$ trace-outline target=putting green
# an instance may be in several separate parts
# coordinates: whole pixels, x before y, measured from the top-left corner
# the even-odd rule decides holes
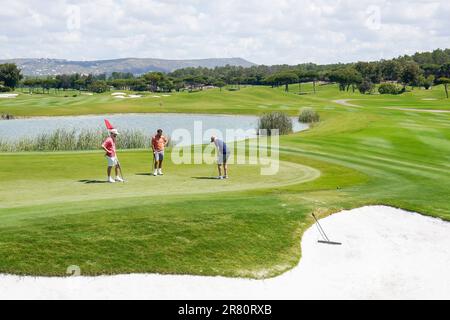
[[[279,161],[279,171],[273,175],[261,175],[261,169],[270,167],[267,163],[253,165],[249,164],[229,165],[230,179],[221,181],[214,179],[218,174],[216,165],[183,165],[176,165],[168,158],[164,167],[165,175],[156,177],[151,175],[151,166],[150,155],[148,151],[122,152],[120,156],[124,172],[126,183],[118,183],[112,184],[106,183],[106,163],[101,152],[12,154],[0,156],[0,166],[6,169],[0,187],[0,208],[8,208],[20,206],[51,204],[67,202],[94,200],[104,200],[114,198],[145,197],[161,197],[177,195],[214,193],[278,187],[302,183],[317,179],[320,175],[320,171],[311,167],[285,161]]]

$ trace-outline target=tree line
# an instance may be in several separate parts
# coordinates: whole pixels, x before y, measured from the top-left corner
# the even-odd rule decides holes
[[[315,92],[317,82],[333,82],[338,83],[340,90],[346,91],[353,90],[358,90],[362,93],[371,93],[377,84],[383,84],[379,87],[380,93],[401,93],[405,91],[407,86],[429,88],[437,84],[443,84],[448,98],[448,85],[450,81],[450,49],[438,49],[431,52],[425,52],[402,56],[393,59],[368,62],[361,62],[342,64],[319,65],[311,63],[295,65],[276,65],[270,66],[260,65],[247,68],[227,65],[223,67],[210,68],[194,67],[180,69],[169,73],[151,72],[141,75],[123,72],[114,72],[109,75],[104,74],[96,75],[65,74],[45,77],[22,77],[19,69],[13,64],[0,65],[0,88],[5,91],[13,89],[18,85],[29,88],[39,88],[43,91],[72,89],[79,90],[86,90],[98,93],[107,91],[111,88],[122,90],[163,92],[177,91],[184,90],[195,91],[207,86],[212,86],[221,88],[228,86],[230,90],[239,90],[241,85],[269,85],[273,87],[284,86],[287,92],[290,84],[298,83],[300,93],[302,83],[311,82]]]

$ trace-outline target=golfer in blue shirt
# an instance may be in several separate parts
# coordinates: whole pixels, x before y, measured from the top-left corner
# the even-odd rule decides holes
[[[214,143],[216,147],[218,156],[217,159],[217,163],[218,167],[219,175],[218,179],[228,179],[228,173],[227,162],[230,155],[229,149],[224,141],[212,135],[211,139],[211,143]],[[223,168],[223,177],[222,174],[222,166]]]

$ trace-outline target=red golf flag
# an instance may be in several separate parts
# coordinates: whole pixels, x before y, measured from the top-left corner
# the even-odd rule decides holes
[[[104,119],[105,124],[107,129],[110,130],[114,129],[114,128],[111,124],[107,119]]]

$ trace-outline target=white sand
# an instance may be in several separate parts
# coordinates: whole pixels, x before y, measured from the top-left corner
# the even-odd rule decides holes
[[[120,92],[116,92],[111,94],[113,96],[125,96],[126,94],[127,93]]]
[[[2,93],[1,95],[0,93],[0,98],[15,98],[19,95],[17,94],[8,94]]]
[[[128,95],[124,93],[116,94],[118,93],[114,94],[114,93],[112,94],[114,98],[123,99],[133,99],[140,98],[143,96],[141,95],[130,94]]]
[[[153,95],[152,98],[161,98],[161,96],[155,95]]]
[[[343,242],[343,246],[331,246],[317,243],[319,235],[314,225],[305,232],[302,241],[303,258],[298,266],[279,277],[267,280],[251,280],[216,277],[145,275],[128,275],[93,277],[49,278],[37,278],[0,275],[0,298],[67,299],[168,299],[308,299],[450,299],[450,223],[397,209],[381,206],[373,206],[342,212],[323,219],[321,223],[331,240]]]

